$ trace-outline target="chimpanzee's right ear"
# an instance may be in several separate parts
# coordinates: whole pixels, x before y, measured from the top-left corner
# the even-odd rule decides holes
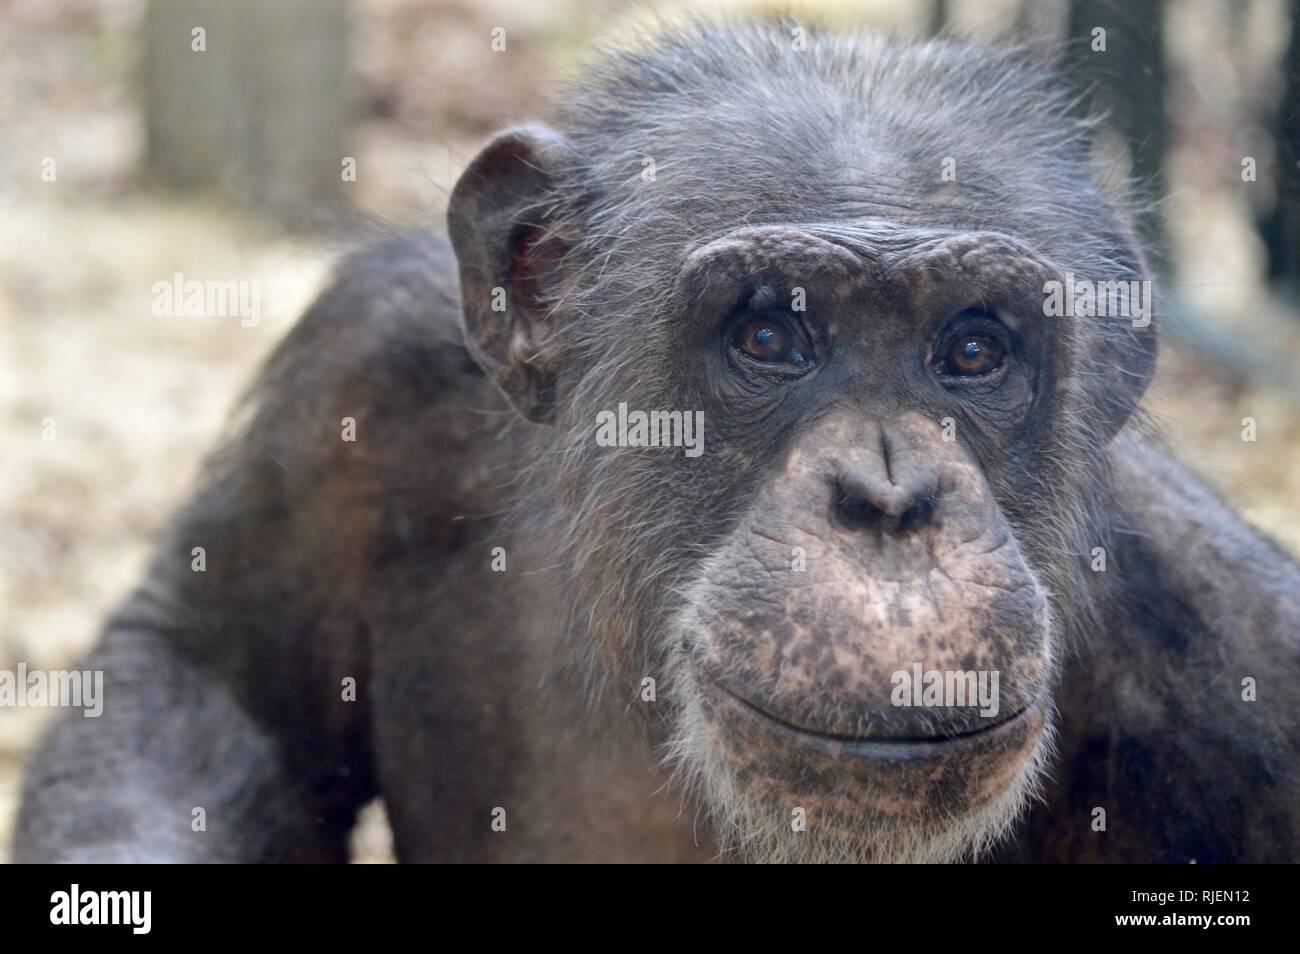
[[[506,130],[492,138],[462,174],[451,195],[448,211],[449,235],[458,260],[465,338],[472,355],[525,418],[546,424],[555,420],[555,381],[559,373],[555,321],[547,313],[561,286],[563,261],[569,245],[549,220],[559,172],[572,146],[562,134],[544,125],[527,125]]]

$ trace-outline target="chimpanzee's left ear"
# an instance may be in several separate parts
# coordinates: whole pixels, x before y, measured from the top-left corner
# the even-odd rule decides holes
[[[465,338],[472,355],[525,418],[541,423],[553,422],[557,363],[555,328],[547,327],[547,313],[561,286],[561,270],[568,245],[549,221],[559,173],[572,147],[564,135],[546,126],[528,125],[502,131],[487,143],[459,179],[451,195],[448,211],[449,234],[458,260]]]
[[[1081,365],[1085,396],[1101,429],[1099,437],[1107,444],[1133,415],[1154,374],[1158,355],[1157,318],[1158,309],[1147,263],[1132,236],[1124,229],[1105,236],[1115,272],[1112,279],[1129,283],[1128,313],[1088,319],[1092,333]]]

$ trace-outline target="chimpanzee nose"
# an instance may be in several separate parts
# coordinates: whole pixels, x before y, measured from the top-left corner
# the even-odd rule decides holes
[[[879,447],[857,449],[836,459],[836,511],[841,520],[853,529],[873,529],[894,533],[923,527],[931,520],[938,502],[939,478],[937,464],[918,448],[910,448],[881,429]]]

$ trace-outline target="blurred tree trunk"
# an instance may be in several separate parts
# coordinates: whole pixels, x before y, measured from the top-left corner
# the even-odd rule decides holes
[[[1066,27],[1068,0],[1016,0],[1013,27],[1013,35],[1037,44],[1058,44],[1063,38],[1063,33]]]
[[[935,36],[942,34],[949,21],[949,0],[931,0],[928,7],[926,28],[928,35]]]
[[[1260,233],[1267,250],[1268,277],[1288,289],[1292,295],[1300,296],[1300,0],[1293,0],[1289,5],[1290,25],[1290,39],[1281,64],[1283,87],[1271,128],[1275,148],[1276,204],[1260,221]]]
[[[347,0],[150,0],[144,22],[144,87],[148,171],[155,180],[179,189],[219,189],[237,200],[300,223],[340,198],[346,122]]]
[[[1092,90],[1092,107],[1108,112],[1111,127],[1125,139],[1133,175],[1143,196],[1152,200],[1163,199],[1165,192],[1163,161],[1169,139],[1165,107],[1166,68],[1164,52],[1163,3],[1128,0],[1070,0],[1067,26],[1072,72],[1082,88]],[[1139,237],[1150,254],[1152,267],[1159,272],[1167,269],[1168,257],[1162,214],[1154,209],[1141,217],[1138,223]],[[1096,28],[1104,29],[1105,51],[1094,51]]]

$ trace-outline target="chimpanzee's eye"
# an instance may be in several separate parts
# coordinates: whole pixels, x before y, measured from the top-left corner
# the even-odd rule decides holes
[[[1002,343],[992,334],[981,332],[963,332],[952,338],[941,359],[941,373],[954,376],[971,377],[989,374],[1000,368],[1006,360],[1006,351]]]
[[[811,350],[802,332],[780,318],[758,317],[743,322],[737,327],[732,337],[732,346],[755,361],[772,364],[787,364],[802,368],[811,364]]]

